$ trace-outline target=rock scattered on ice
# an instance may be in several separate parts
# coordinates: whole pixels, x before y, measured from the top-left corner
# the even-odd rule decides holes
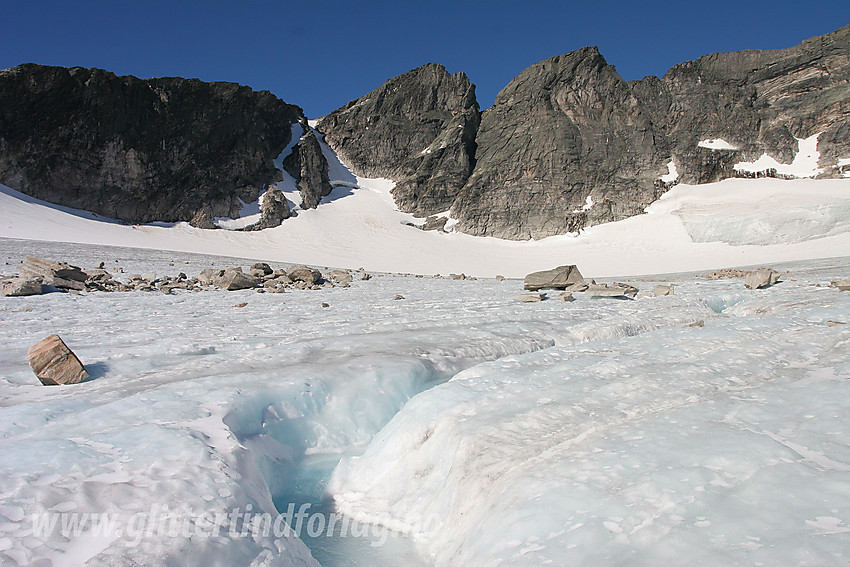
[[[760,289],[772,286],[777,283],[779,274],[774,270],[766,268],[760,268],[749,273],[745,278],[745,286],[749,289]]]
[[[558,289],[563,290],[574,284],[584,284],[584,279],[577,267],[574,265],[565,265],[550,270],[535,272],[526,275],[524,281],[524,289],[531,291],[536,291],[540,289]]]
[[[635,298],[639,289],[628,284],[616,283],[610,286],[606,284],[595,284],[589,285],[585,292],[588,296],[593,297],[624,298]]]
[[[654,286],[653,291],[653,295],[657,297],[661,296],[674,295],[674,287],[673,283],[668,285],[658,285]]]
[[[78,358],[58,335],[53,334],[32,346],[27,350],[27,360],[34,373],[44,385],[55,385],[76,384],[86,379],[90,376]]]

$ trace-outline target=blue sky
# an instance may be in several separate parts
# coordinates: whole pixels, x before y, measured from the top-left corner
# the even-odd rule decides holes
[[[270,91],[286,101],[303,107],[309,118],[318,117],[371,90],[389,78],[431,61],[441,63],[451,72],[465,71],[476,86],[482,109],[491,105],[498,91],[526,67],[538,61],[588,45],[598,45],[604,57],[628,80],[665,72],[671,65],[716,51],[786,48],[814,35],[825,34],[850,23],[850,0],[783,1],[710,0],[701,2],[589,0],[573,1],[377,1],[186,1],[0,0],[0,69],[27,62],[56,65],[96,67],[141,77],[178,76],[237,82]]]

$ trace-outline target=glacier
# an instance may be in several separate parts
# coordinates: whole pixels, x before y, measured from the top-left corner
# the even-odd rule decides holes
[[[700,564],[825,564],[845,561],[850,537],[850,448],[847,443],[850,364],[850,295],[828,285],[850,270],[850,258],[787,264],[783,282],[767,290],[747,291],[739,279],[711,281],[696,273],[627,280],[645,290],[662,281],[675,284],[674,296],[624,301],[577,296],[576,302],[520,303],[521,281],[435,279],[383,273],[349,287],[268,295],[252,292],[51,294],[0,301],[0,381],[0,446],[6,457],[0,465],[0,557],[4,564],[83,565],[158,564],[215,565],[358,565],[409,565],[654,564],[661,561]],[[70,259],[87,267],[103,262],[163,274],[239,263],[239,258],[0,238],[0,252],[11,269],[25,254]],[[60,333],[88,367],[93,379],[72,387],[41,387],[26,364],[26,349],[49,331]],[[289,506],[311,505],[309,519],[339,516],[360,525],[342,537],[311,536],[308,527],[280,535],[229,522],[236,511],[253,521],[281,516]],[[110,529],[92,525],[63,534],[62,523],[74,515],[109,516]],[[149,524],[151,517],[180,527],[170,531]],[[217,516],[223,523],[217,533],[207,529]],[[49,531],[44,524],[57,516],[59,524]]]

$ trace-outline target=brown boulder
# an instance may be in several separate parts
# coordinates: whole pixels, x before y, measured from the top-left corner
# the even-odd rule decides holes
[[[40,280],[17,278],[0,280],[0,296],[16,297],[34,295],[39,295],[43,293],[42,285]]]
[[[74,384],[85,380],[89,375],[78,358],[67,346],[58,335],[54,334],[30,347],[27,353],[27,360],[36,375],[44,385]]]

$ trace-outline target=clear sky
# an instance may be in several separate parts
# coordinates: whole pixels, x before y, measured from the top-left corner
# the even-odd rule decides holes
[[[607,0],[556,1],[552,0],[474,1],[455,0],[387,1],[257,1],[0,0],[0,69],[26,62],[66,66],[96,67],[141,77],[179,76],[236,82],[270,91],[286,101],[301,106],[310,118],[318,117],[375,88],[389,78],[431,61],[444,64],[450,72],[464,71],[476,85],[481,109],[490,106],[499,90],[526,67],[538,61],[588,45],[596,45],[627,81],[664,72],[673,65],[711,52],[790,47],[811,36],[825,34],[850,23],[850,0],[699,1]]]

